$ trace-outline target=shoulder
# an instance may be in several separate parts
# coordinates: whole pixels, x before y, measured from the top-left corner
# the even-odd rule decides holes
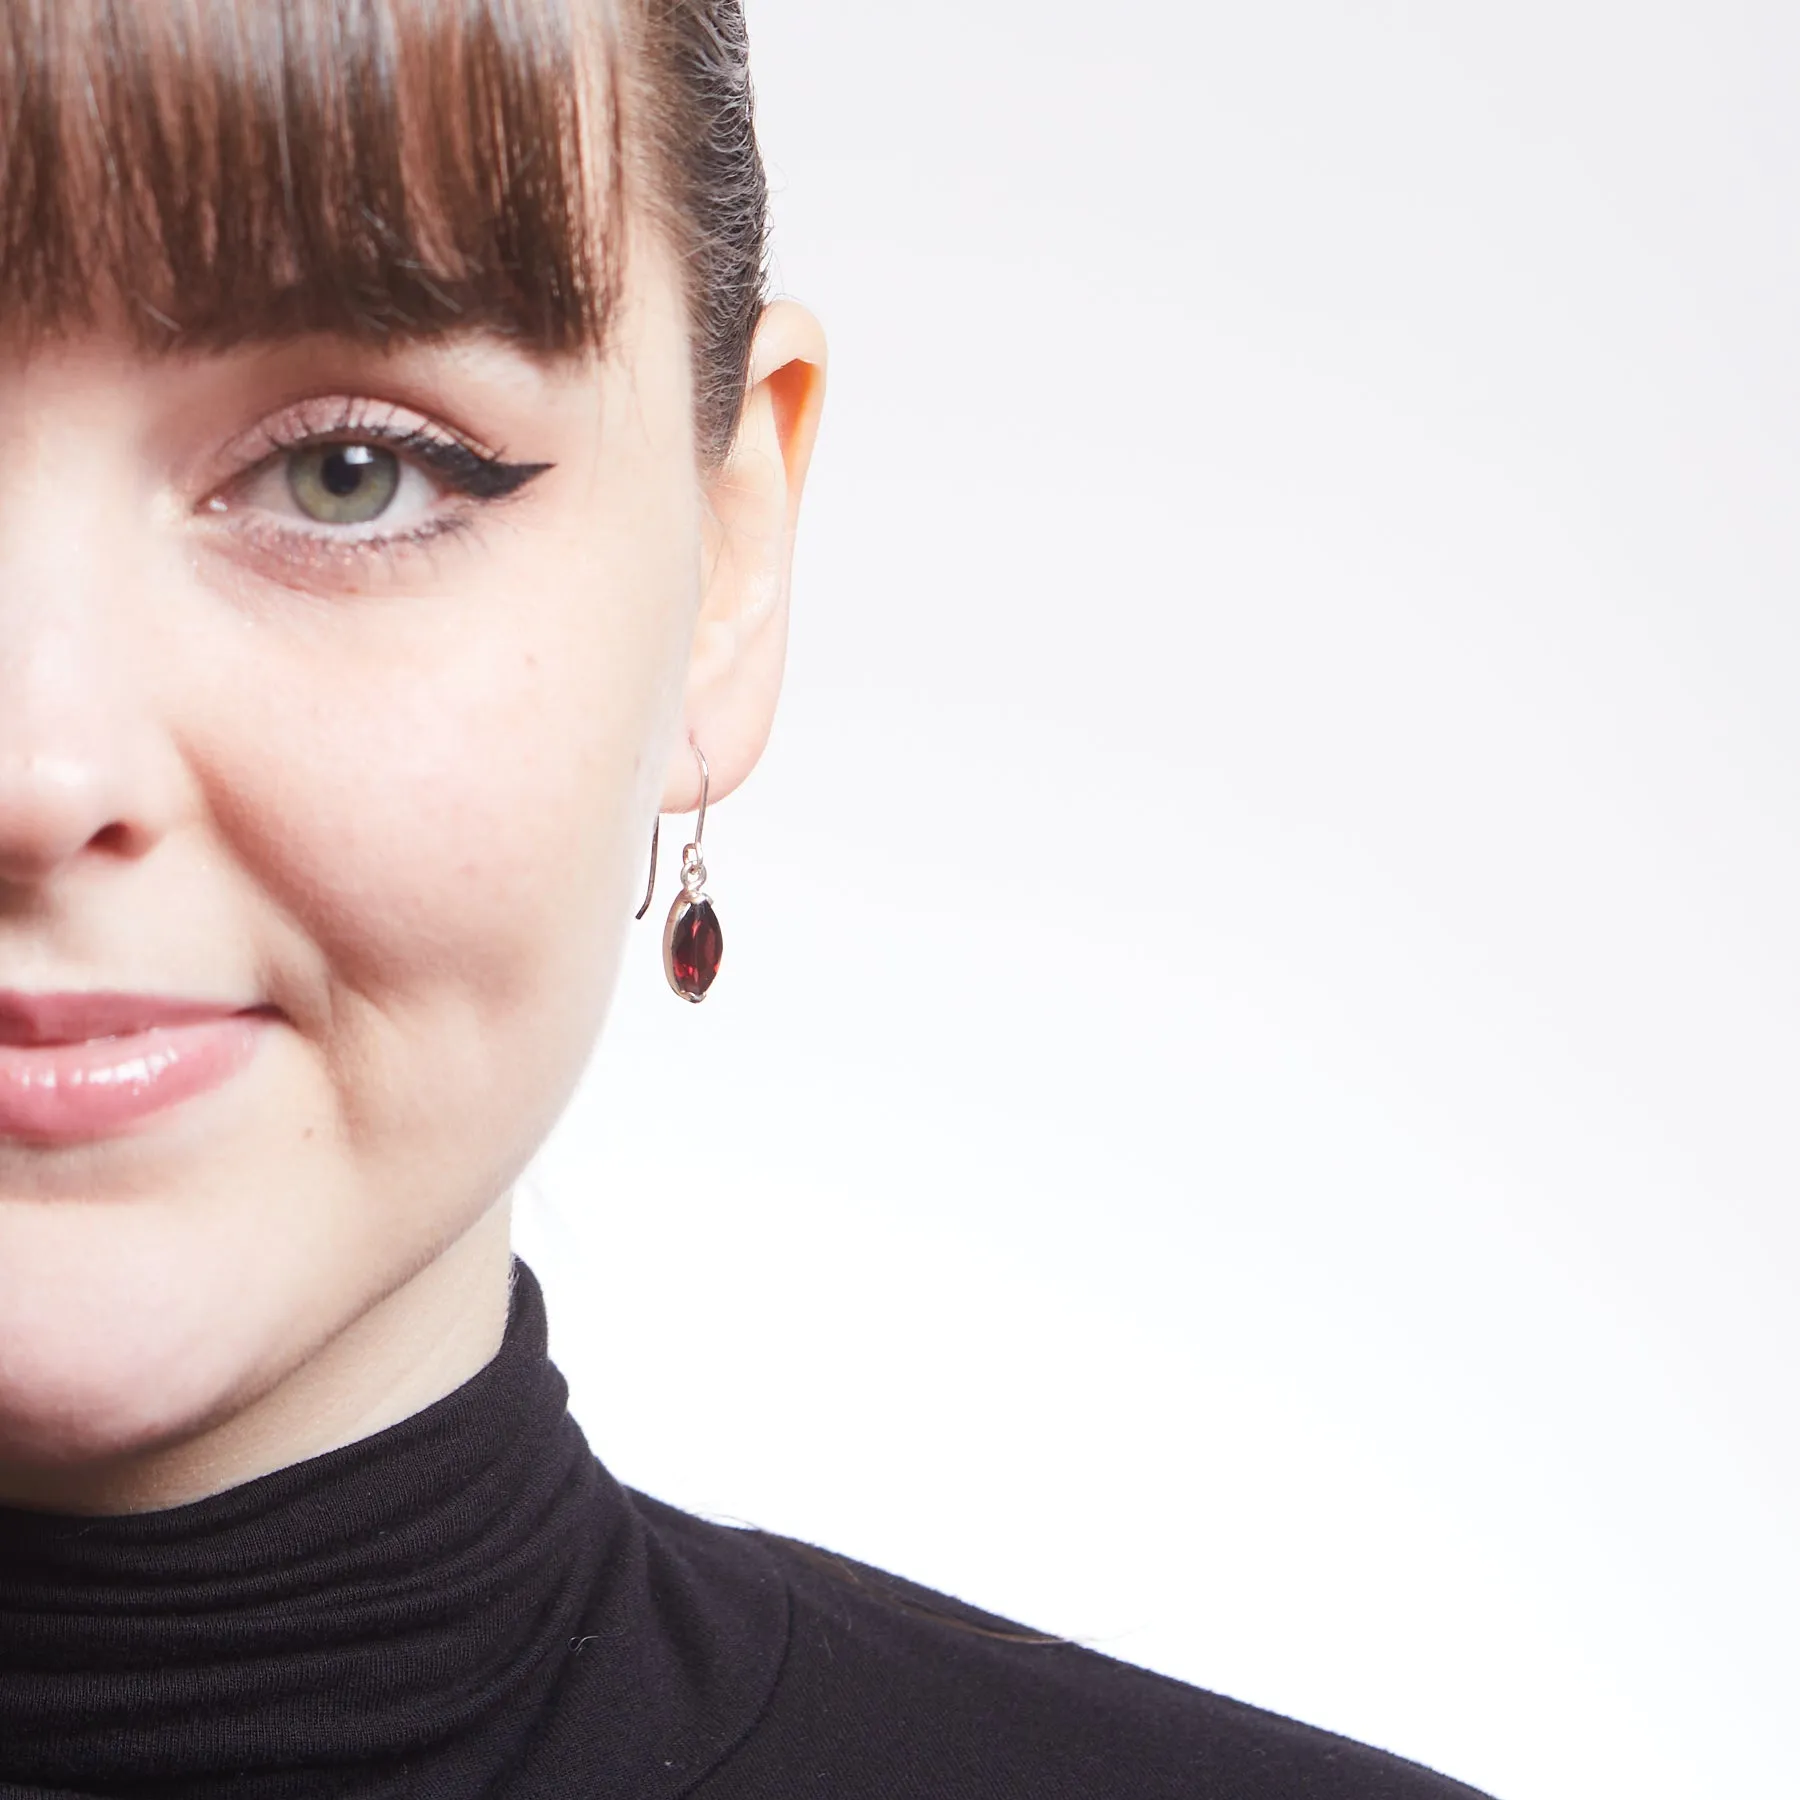
[[[758,1727],[695,1794],[700,1800],[1081,1800],[1482,1800],[1475,1790],[1385,1753],[1030,1631],[887,1573],[787,1540],[713,1526],[653,1506],[657,1528],[693,1540],[697,1533],[736,1542],[747,1564],[778,1571],[790,1595],[789,1636],[779,1678]]]

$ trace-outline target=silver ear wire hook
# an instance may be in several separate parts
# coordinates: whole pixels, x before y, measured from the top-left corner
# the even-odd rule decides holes
[[[710,773],[706,758],[690,737],[690,744],[700,768],[701,785],[694,839],[683,851],[682,876],[683,884],[690,898],[697,897],[705,885],[707,873],[702,853],[702,845],[710,785]]]
[[[706,758],[690,735],[689,743],[700,768],[701,785],[694,839],[683,853],[683,881],[690,894],[696,893],[704,886],[706,875],[704,861],[700,855],[709,796],[710,774]],[[640,922],[650,909],[654,896],[660,844],[660,811],[654,823],[648,880],[644,902],[633,917]]]
[[[710,774],[707,760],[697,744],[690,738],[690,746],[698,763],[701,775],[701,784],[694,840],[694,847],[699,850],[703,837],[709,796]]]
[[[660,836],[660,811],[656,817],[654,826],[647,887],[643,903],[635,915],[635,920],[641,922],[650,908],[654,895],[658,860]]]

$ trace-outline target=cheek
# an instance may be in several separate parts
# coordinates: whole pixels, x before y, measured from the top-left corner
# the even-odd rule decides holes
[[[256,704],[208,710],[209,733],[189,746],[229,853],[251,888],[267,993],[318,1056],[341,1133],[359,1152],[404,1154],[419,1135],[509,1165],[528,1155],[575,1081],[606,1007],[632,887],[641,880],[655,777],[643,761],[679,686],[686,609],[681,564],[673,557],[624,586],[540,574],[501,604],[465,594],[438,604],[409,600],[307,619],[305,630],[263,631],[256,681],[231,684]]]

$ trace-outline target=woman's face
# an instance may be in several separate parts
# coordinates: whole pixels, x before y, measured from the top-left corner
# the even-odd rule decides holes
[[[66,1474],[201,1437],[261,1404],[460,1244],[504,1245],[495,1206],[561,1109],[597,1032],[643,875],[653,811],[693,800],[689,729],[713,757],[715,797],[755,760],[775,692],[788,535],[816,383],[763,382],[736,462],[711,481],[696,471],[689,358],[674,275],[650,243],[637,245],[606,361],[545,362],[494,337],[374,348],[315,338],[158,359],[112,330],[0,349],[0,1493],[59,1493]],[[185,1046],[199,1090],[144,1111],[91,1098],[132,1089],[150,1056]],[[82,1037],[172,1015],[171,1001],[222,1014],[145,1039],[46,1051],[33,1037]],[[759,375],[792,369],[811,322],[788,310],[766,324]],[[389,1330],[397,1368],[463,1327],[426,1309]],[[307,1402],[336,1415],[320,1436],[352,1437],[384,1398]],[[67,996],[135,996],[123,1015],[61,1003]],[[448,1283],[445,1305],[467,1306],[469,1284]]]

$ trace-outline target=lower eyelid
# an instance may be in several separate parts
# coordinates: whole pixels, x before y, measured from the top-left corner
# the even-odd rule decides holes
[[[277,587],[329,594],[338,590],[360,592],[405,579],[415,557],[421,574],[429,570],[431,552],[479,529],[481,505],[450,495],[433,505],[408,509],[398,524],[384,517],[360,526],[336,527],[308,519],[304,514],[241,501],[215,515],[220,547]],[[279,463],[272,475],[281,480]]]
[[[440,513],[405,531],[359,535],[289,525],[266,515],[238,519],[228,530],[241,546],[239,555],[280,586],[309,586],[349,581],[360,587],[414,555],[427,557],[435,546],[477,531],[479,522],[465,513]]]

